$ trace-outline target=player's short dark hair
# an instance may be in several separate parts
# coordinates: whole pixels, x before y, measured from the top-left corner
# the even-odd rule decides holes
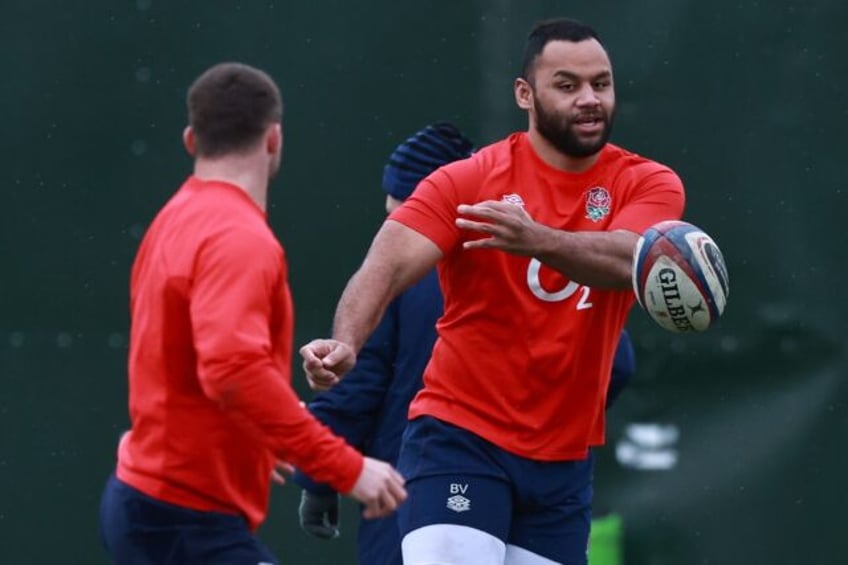
[[[563,41],[578,42],[590,39],[594,39],[603,45],[597,32],[589,26],[578,21],[565,18],[559,18],[544,21],[537,23],[528,35],[522,61],[522,77],[530,82],[534,61],[550,41]]]
[[[282,99],[277,85],[267,73],[245,64],[229,62],[215,65],[207,70],[194,81],[187,93],[188,120],[196,138],[196,152],[198,156],[212,157],[241,152],[250,148],[258,141],[269,125],[280,122],[282,118]]]

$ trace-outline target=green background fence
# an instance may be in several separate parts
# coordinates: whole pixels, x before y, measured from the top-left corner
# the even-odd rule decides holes
[[[718,327],[702,335],[682,337],[664,333],[636,311],[630,319],[640,363],[636,381],[611,414],[609,445],[598,453],[597,505],[623,515],[628,565],[844,564],[848,550],[844,510],[848,505],[846,316],[848,307],[841,284],[846,242],[842,222],[848,213],[842,167],[848,140],[848,7],[838,0],[581,2],[468,1],[464,2],[215,2],[7,0],[3,3],[0,97],[3,115],[0,152],[4,204],[0,208],[3,275],[0,297],[0,563],[104,563],[95,526],[100,489],[113,464],[116,440],[126,425],[127,274],[140,237],[156,210],[188,173],[190,164],[180,145],[185,87],[203,68],[222,60],[240,60],[265,68],[281,83],[286,106],[284,165],[271,193],[270,222],[288,250],[297,312],[297,343],[326,332],[340,289],[358,264],[383,215],[379,185],[384,158],[399,140],[434,119],[450,119],[482,144],[526,126],[510,92],[524,37],[534,21],[559,14],[585,19],[604,35],[615,64],[619,112],[613,141],[675,167],[688,187],[687,219],[705,228],[720,243],[729,266],[732,289],[728,311]],[[353,563],[355,506],[345,505],[343,538],[329,544],[311,540],[296,527],[296,488],[275,489],[270,516],[260,534],[287,564]],[[308,394],[298,372],[297,389]]]

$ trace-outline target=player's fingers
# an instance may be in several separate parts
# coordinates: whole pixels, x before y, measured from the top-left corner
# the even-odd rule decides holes
[[[396,469],[394,467],[390,467],[389,472],[390,472],[390,476],[393,480],[401,485],[405,485],[405,479],[401,473]]]
[[[300,348],[299,352],[303,360],[303,366],[305,370],[309,370],[315,367],[321,367],[322,365],[320,357],[316,353],[316,348],[310,343]]]
[[[381,489],[376,499],[366,507],[367,518],[379,518],[388,516],[395,511],[406,498],[406,492],[402,485],[396,482],[393,477],[390,477],[383,489]]]
[[[354,357],[352,348],[340,343],[335,347],[324,357],[322,361],[325,368],[331,367],[335,368],[337,367],[342,370],[346,370],[351,366],[351,362]]]
[[[286,483],[286,477],[280,473],[276,470],[273,470],[271,476],[273,482],[280,485],[285,485]]]
[[[501,203],[496,201],[488,200],[471,205],[465,204],[458,205],[457,210],[459,214],[491,219],[495,218],[502,213]]]
[[[393,499],[398,505],[404,501],[407,497],[407,492],[403,485],[402,478],[400,481],[396,480],[390,481],[388,488],[389,493]]]
[[[381,493],[380,500],[380,510],[382,516],[387,516],[396,510],[400,503],[400,500],[396,498],[391,491],[388,489]]]
[[[286,482],[287,477],[293,475],[295,471],[294,466],[288,462],[277,459],[275,462],[275,466],[272,472],[272,481],[283,486]]]
[[[304,358],[309,357],[310,359],[321,358],[331,350],[332,344],[329,340],[323,339],[315,339],[301,347],[299,351]]]
[[[334,374],[327,371],[324,375],[317,375],[307,374],[307,380],[309,385],[312,390],[318,392],[322,392],[328,390],[338,383],[339,379]]]
[[[320,382],[329,383],[336,382],[339,376],[335,370],[330,368],[324,362],[319,369],[317,368],[309,373]]]
[[[319,372],[323,370],[323,363],[319,360],[304,360],[302,366],[304,371],[308,374],[314,374]]]
[[[275,465],[276,471],[287,476],[293,475],[295,471],[295,467],[291,463],[281,460],[276,460]]]
[[[328,379],[334,377],[334,373],[326,368],[326,363],[325,358],[320,357],[312,351],[305,351],[302,366],[304,371],[308,377],[316,377],[319,379]]]
[[[362,517],[366,519],[373,519],[379,517],[379,510],[376,506],[376,504],[368,504],[367,506],[366,504],[362,513]]]
[[[497,226],[494,224],[469,220],[462,218],[457,218],[455,221],[455,225],[461,229],[475,231],[483,233],[492,234],[497,231]]]
[[[472,206],[464,205],[458,206],[457,210],[466,215],[470,215],[489,220],[493,224],[506,226],[512,229],[521,229],[522,226],[533,221],[530,215],[523,206],[508,202],[487,201]]]
[[[314,340],[300,347],[299,352],[304,358],[314,355],[313,351],[315,342],[317,340]]]
[[[512,216],[515,215],[521,215],[524,210],[523,206],[515,203],[503,201],[487,201],[485,206],[490,210]]]
[[[476,249],[497,248],[501,248],[503,247],[500,243],[496,238],[484,238],[486,239],[481,239],[463,242],[463,249]]]

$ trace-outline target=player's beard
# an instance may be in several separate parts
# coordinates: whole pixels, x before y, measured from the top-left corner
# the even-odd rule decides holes
[[[584,116],[589,115],[599,118],[603,124],[603,128],[599,137],[593,141],[582,141],[573,128],[575,120],[559,114],[553,111],[547,111],[534,92],[533,96],[536,115],[536,128],[540,135],[548,141],[560,152],[570,157],[579,158],[589,157],[600,151],[609,140],[612,130],[614,111],[607,113],[602,107],[595,111],[584,112]]]

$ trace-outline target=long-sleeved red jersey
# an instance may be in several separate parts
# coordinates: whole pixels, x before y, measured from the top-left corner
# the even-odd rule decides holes
[[[275,458],[286,460],[319,481],[327,482],[340,492],[350,492],[363,466],[362,456],[314,419],[301,405],[289,382],[293,332],[293,311],[283,250],[268,226],[264,213],[243,190],[233,185],[190,177],[159,213],[144,238],[134,264],[131,279],[131,330],[129,364],[129,406],[132,429],[122,437],[118,452],[117,477],[153,498],[192,509],[241,514],[254,530],[266,516],[271,474]]]

